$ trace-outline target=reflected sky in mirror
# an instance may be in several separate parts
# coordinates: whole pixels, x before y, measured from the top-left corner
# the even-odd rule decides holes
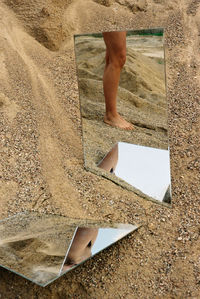
[[[170,191],[170,159],[168,150],[159,149],[131,144],[130,143],[119,142],[112,149],[104,158],[99,164],[98,166],[103,169],[115,174],[118,177],[122,179],[137,189],[156,200],[161,201],[167,201],[165,197],[169,196]]]
[[[71,219],[63,216],[32,213],[23,213],[0,221],[0,265],[5,268],[18,274],[32,281],[41,286],[45,286],[52,282],[60,276],[86,260],[139,227],[136,225],[108,224],[92,220]]]

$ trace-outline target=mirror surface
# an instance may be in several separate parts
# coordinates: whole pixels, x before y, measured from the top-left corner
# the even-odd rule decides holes
[[[170,203],[171,201],[171,196],[167,196],[170,189],[170,166],[169,151],[165,150],[141,146],[120,142],[115,145],[99,164],[98,167],[115,174],[115,175],[153,199]]]
[[[125,188],[133,191],[143,198],[153,200],[162,203],[164,202],[171,203],[171,194],[169,164],[168,125],[167,126],[168,108],[166,96],[165,79],[164,40],[164,32],[162,28],[156,28],[154,29],[126,31],[126,62],[122,68],[120,75],[120,79],[117,91],[117,112],[134,127],[131,131],[104,123],[106,110],[105,106],[106,98],[104,90],[105,72],[108,63],[107,56],[108,47],[104,41],[103,34],[75,35],[75,49],[81,109],[83,137],[84,159],[86,169],[110,179]],[[114,175],[109,174],[115,171],[111,169],[107,172],[103,171],[98,167],[99,163],[109,152],[116,144],[120,144],[120,161],[124,160],[127,155],[122,155],[122,148],[129,152],[129,161],[131,153],[125,144],[133,144],[130,151],[134,151],[133,160],[137,155],[137,146],[141,146],[138,153],[143,153],[143,157],[138,163],[146,165],[146,170],[141,174],[138,168],[136,177],[126,175],[135,169],[135,164],[139,159],[134,160],[132,166],[129,165],[128,161],[120,162],[120,173],[117,168]],[[155,179],[159,176],[159,183],[154,189],[151,183],[149,171]],[[162,155],[164,157],[159,169],[159,162],[156,162],[156,154],[160,160]],[[147,166],[150,163],[158,166],[153,173],[153,165]],[[141,178],[138,174],[143,175],[143,181],[140,186]],[[153,161],[149,158],[153,155]]]
[[[45,286],[65,273],[91,257],[95,254],[104,249],[138,228],[137,225],[110,224],[102,223],[97,221],[89,220],[70,219],[63,216],[32,213],[23,213],[0,221],[0,265],[5,268],[18,274],[28,279],[41,286]]]

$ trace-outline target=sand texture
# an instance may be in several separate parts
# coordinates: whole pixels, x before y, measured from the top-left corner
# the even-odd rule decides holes
[[[198,0],[167,1],[163,0],[136,1],[122,0],[95,1],[91,0],[51,1],[26,0],[18,1],[5,0],[0,3],[0,140],[1,147],[0,164],[0,219],[27,210],[65,215],[69,217],[105,220],[143,225],[140,229],[97,256],[44,289],[4,269],[0,269],[0,292],[1,298],[11,299],[16,298],[56,298],[123,298],[127,299],[140,298],[198,298],[200,293],[199,233],[200,195],[200,147],[199,143],[200,127],[200,57],[199,53],[200,17],[200,4]],[[73,34],[97,32],[113,30],[151,28],[166,27],[167,97],[169,108],[169,141],[171,149],[172,205],[171,209],[148,201],[106,179],[84,169],[80,111],[73,38]]]

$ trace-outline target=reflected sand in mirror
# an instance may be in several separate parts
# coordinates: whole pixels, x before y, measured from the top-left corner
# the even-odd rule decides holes
[[[0,265],[5,268],[18,274],[26,278],[43,287],[52,282],[65,272],[70,270],[74,267],[91,257],[98,252],[109,246],[121,238],[138,228],[137,225],[108,224],[93,220],[71,219],[63,216],[32,213],[27,212],[0,221]]]
[[[142,146],[122,142],[118,142],[97,166],[99,167],[112,173],[112,172],[118,177],[122,179],[135,188],[139,190],[150,197],[156,200],[171,203],[170,172],[170,163],[169,150],[160,149]]]
[[[153,201],[159,203],[171,203],[171,190],[170,183],[168,143],[168,107],[166,93],[164,47],[164,32],[163,28],[151,28],[153,29],[135,30],[127,31],[126,40],[126,62],[121,71],[120,76],[116,99],[117,103],[117,111],[123,118],[134,126],[134,130],[125,130],[107,125],[103,121],[105,113],[105,99],[103,85],[103,80],[105,72],[107,47],[106,46],[102,34],[98,33],[79,35],[75,35],[75,49],[79,89],[80,104],[82,120],[84,159],[85,168],[94,173],[106,177],[122,187],[135,193],[141,198]],[[121,154],[121,145],[119,150],[117,143],[120,141],[134,145],[146,147],[147,161],[139,160],[134,161],[134,165],[129,165],[128,161],[123,161],[121,157],[126,157]],[[148,156],[151,152],[150,148],[154,148],[155,156],[159,157],[163,156],[162,169],[159,166],[159,162],[153,161]],[[137,175],[134,177],[137,161],[140,165],[137,170]],[[115,143],[112,153],[108,152]],[[139,170],[146,168],[148,169],[143,173]],[[100,169],[97,165],[101,161]],[[109,154],[102,160],[106,153]],[[120,166],[116,164],[117,159]],[[112,173],[116,173],[115,177]]]

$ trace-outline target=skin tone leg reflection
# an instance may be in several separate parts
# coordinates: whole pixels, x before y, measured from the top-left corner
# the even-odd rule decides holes
[[[105,158],[99,163],[98,167],[110,172],[110,173],[114,173],[115,169],[117,165],[118,159],[118,144],[119,143],[115,144],[111,151],[107,154]]]
[[[121,128],[122,129],[131,130],[134,128],[132,124],[128,122],[123,118],[120,115],[117,111],[117,93],[120,77],[120,73],[125,63],[126,59],[126,32],[104,32],[103,35],[106,46],[106,63],[104,71],[103,82],[104,94],[105,98],[106,112],[104,118],[104,122],[112,126]]]
[[[68,254],[67,258],[62,270],[63,272],[68,270],[74,266],[85,260],[91,256],[91,252],[92,246],[93,246],[98,234],[98,229],[92,228],[78,228],[71,247]]]

